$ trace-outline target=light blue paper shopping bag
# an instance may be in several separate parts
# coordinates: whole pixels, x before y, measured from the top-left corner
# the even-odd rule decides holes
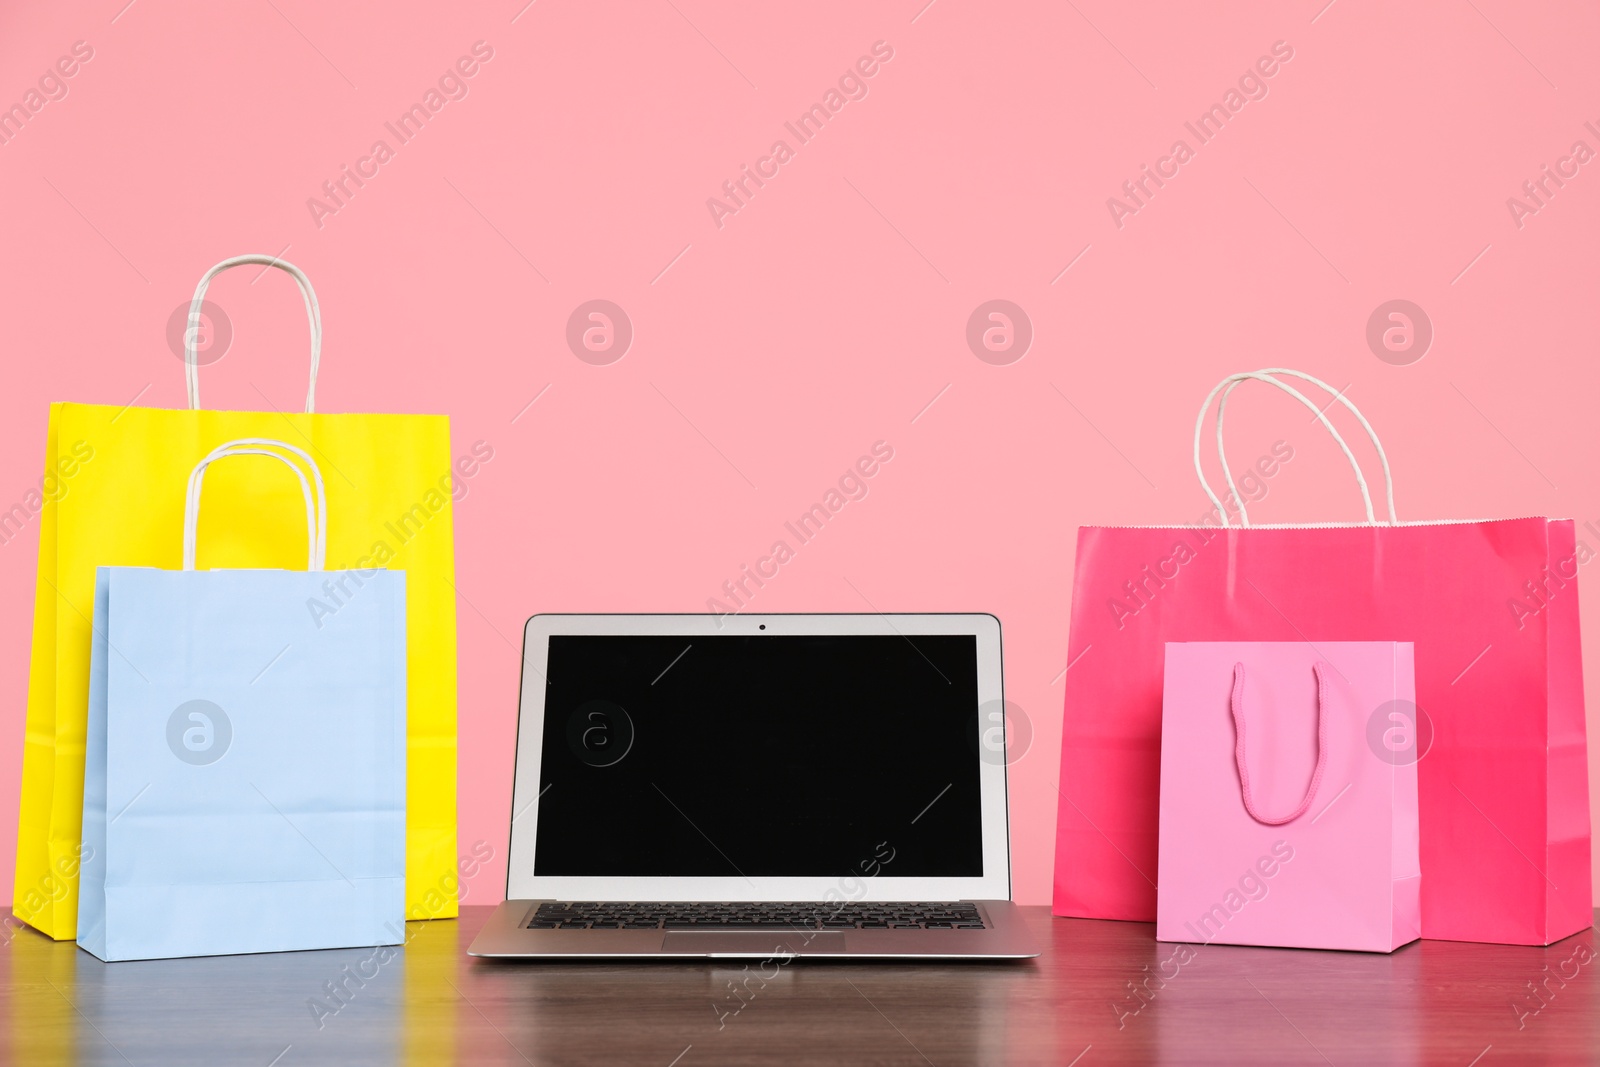
[[[78,942],[103,961],[395,944],[404,938],[406,691],[404,573],[379,570],[325,571],[323,559],[327,516],[321,474],[305,451],[281,442],[250,438],[221,445],[197,465],[189,481],[181,571],[103,566],[97,573],[86,758]],[[282,477],[257,456],[280,461],[299,477],[308,515],[308,570],[195,570],[195,534],[206,466],[218,460],[258,464],[261,477]],[[298,456],[314,476],[316,500],[302,470],[285,453]]]

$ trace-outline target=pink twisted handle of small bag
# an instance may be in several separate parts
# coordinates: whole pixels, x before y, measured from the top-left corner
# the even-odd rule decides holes
[[[1231,700],[1231,706],[1237,737],[1235,755],[1244,807],[1251,817],[1262,824],[1275,826],[1291,822],[1303,815],[1313,802],[1324,773],[1328,748],[1326,706],[1328,702],[1326,678],[1321,660],[1311,665],[1317,682],[1318,748],[1317,760],[1309,785],[1299,806],[1287,815],[1280,817],[1267,816],[1257,811],[1253,799],[1247,762],[1246,727],[1243,705],[1243,692],[1245,677],[1245,668],[1243,662],[1235,663]]]

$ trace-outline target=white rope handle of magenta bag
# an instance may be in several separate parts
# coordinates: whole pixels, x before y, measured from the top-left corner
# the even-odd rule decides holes
[[[294,277],[302,294],[309,320],[311,348],[309,382],[305,408],[307,414],[313,413],[322,342],[322,325],[319,305],[309,278],[297,267],[277,257],[263,254],[246,254],[226,259],[212,267],[203,275],[194,293],[187,320],[184,358],[189,408],[200,408],[197,341],[200,330],[201,311],[205,294],[213,277],[223,271],[239,265],[258,264],[279,268]]]
[[[1379,457],[1385,475],[1386,499],[1390,525],[1396,523],[1392,471],[1384,448],[1373,427],[1363,414],[1343,393],[1322,380],[1304,372],[1286,368],[1267,368],[1249,375],[1260,381],[1259,375],[1286,375],[1309,382],[1324,390],[1350,411],[1363,426]],[[1223,423],[1227,401],[1234,389],[1246,379],[1242,375],[1228,385],[1219,401],[1216,427],[1219,459],[1230,491],[1240,501],[1241,525],[1248,525],[1247,511],[1234,483],[1222,445]],[[1367,520],[1369,524],[1377,524],[1367,495],[1364,475],[1349,449],[1325,417],[1327,405],[1318,411],[1320,419],[1340,444],[1352,465],[1367,504]],[[1297,391],[1274,378],[1267,378],[1274,386],[1292,393]]]
[[[308,571],[322,571],[325,566],[325,533],[326,511],[323,479],[315,462],[302,450],[286,443],[269,439],[241,439],[218,447],[198,463],[191,473],[186,494],[183,551],[183,570],[195,570],[197,531],[200,501],[206,467],[220,459],[240,455],[262,455],[278,460],[294,472],[300,484],[305,505],[308,536]],[[312,471],[316,494],[314,506],[311,485],[299,467],[286,456],[271,448],[280,448],[303,458]]]
[[[1325,390],[1353,413],[1366,431],[1380,459],[1384,472],[1389,525],[1397,523],[1391,468],[1385,451],[1373,427],[1355,405],[1329,384],[1309,374],[1286,368],[1265,368],[1257,371],[1236,373],[1225,378],[1207,395],[1197,416],[1194,439],[1193,458],[1195,469],[1203,489],[1217,510],[1222,525],[1228,525],[1228,509],[1211,488],[1206,478],[1201,461],[1201,434],[1211,402],[1221,393],[1215,426],[1217,451],[1230,495],[1238,504],[1241,526],[1250,526],[1246,505],[1239,493],[1226,458],[1223,440],[1223,423],[1227,401],[1233,390],[1245,381],[1256,380],[1270,384],[1298,400],[1311,411],[1336,442],[1350,464],[1363,499],[1366,523],[1379,525],[1367,483],[1358,461],[1343,437],[1326,416],[1326,405],[1319,409],[1314,402],[1297,389],[1273,376],[1286,375],[1309,382]]]

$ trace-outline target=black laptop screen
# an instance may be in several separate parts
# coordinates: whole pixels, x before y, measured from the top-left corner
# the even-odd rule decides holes
[[[889,877],[975,877],[983,875],[979,770],[976,641],[971,635],[860,636],[554,636],[550,637],[534,873],[547,876],[815,877],[868,873]]]

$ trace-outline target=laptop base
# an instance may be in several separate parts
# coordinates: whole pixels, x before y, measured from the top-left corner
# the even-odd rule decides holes
[[[529,922],[543,900],[507,900],[499,906],[468,949],[470,955],[489,958],[639,958],[670,959],[727,958],[790,960],[795,959],[1020,959],[1037,957],[1040,952],[1012,902],[1004,900],[969,901],[983,914],[985,929],[846,929],[751,930],[734,928],[704,929],[527,929]]]

